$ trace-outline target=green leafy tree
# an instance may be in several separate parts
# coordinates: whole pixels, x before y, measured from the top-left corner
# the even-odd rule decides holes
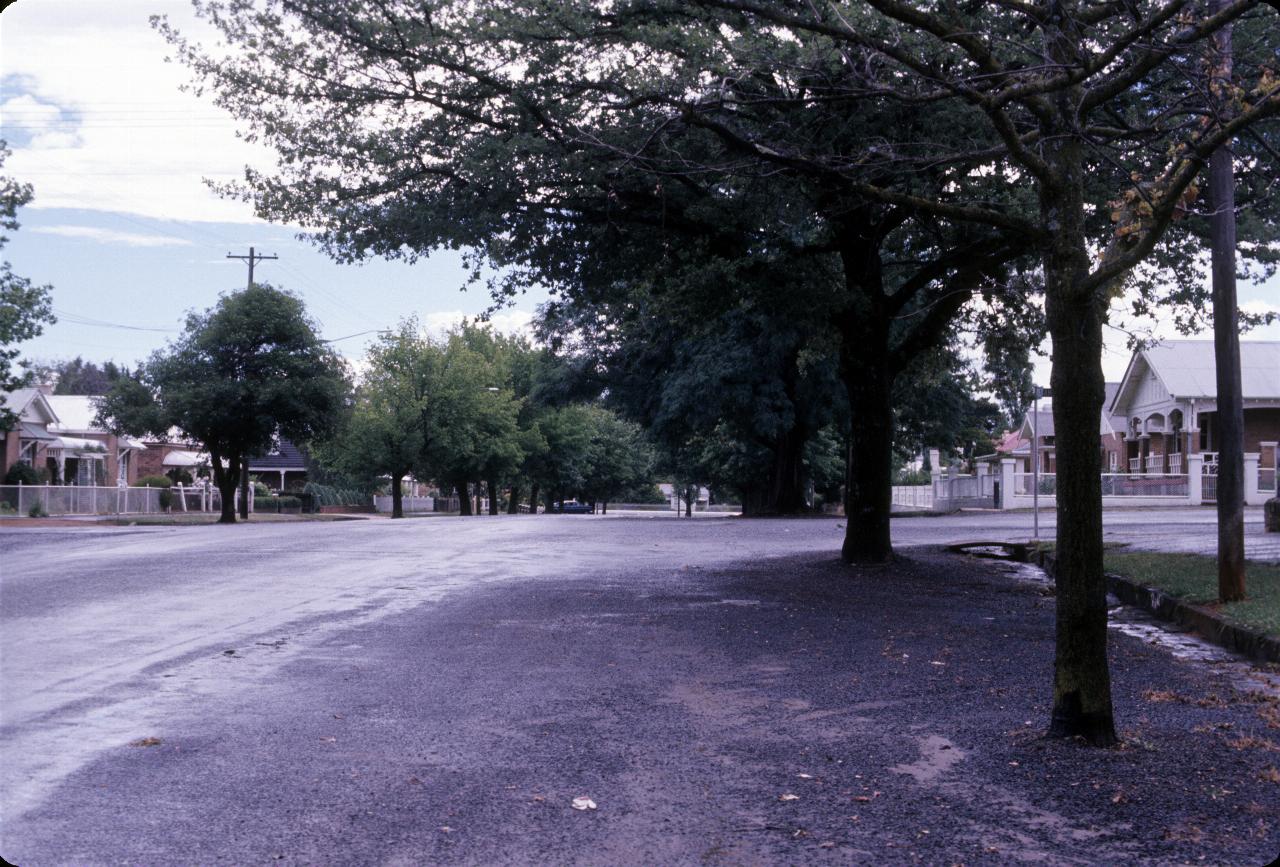
[[[589,406],[587,416],[590,433],[583,479],[578,496],[606,513],[609,500],[615,500],[625,492],[651,484],[655,456],[640,427],[601,406]]]
[[[405,477],[422,465],[427,445],[435,433],[434,422],[439,401],[440,379],[443,366],[443,348],[423,336],[416,319],[402,321],[396,330],[384,334],[367,350],[365,371],[356,392],[355,401],[340,431],[318,448],[321,462],[348,477],[389,476],[393,518],[403,518],[402,484]]]
[[[260,284],[225,296],[211,309],[188,315],[183,336],[156,352],[141,367],[138,376],[118,379],[99,404],[98,421],[116,432],[135,435],[164,434],[173,428],[202,445],[210,455],[214,481],[222,497],[221,523],[235,523],[234,494],[250,455],[266,452],[277,434],[301,443],[325,437],[338,420],[347,390],[344,365],[329,345],[320,341],[300,299],[286,292]],[[242,491],[243,506],[247,507],[247,492]]]
[[[26,370],[14,365],[20,352],[15,345],[40,335],[44,326],[56,322],[52,311],[51,286],[35,286],[30,280],[13,273],[9,262],[5,261],[0,264],[0,393],[11,392],[28,384],[29,376]],[[31,185],[21,183],[8,176],[0,175],[0,250],[8,241],[7,232],[15,231],[20,227],[16,217],[17,210],[32,199]],[[0,406],[0,431],[11,429],[17,419],[11,411]],[[0,169],[11,152],[0,139]]]
[[[78,356],[73,359],[48,365],[47,372],[54,384],[54,395],[104,395],[112,384],[127,373],[126,369],[109,360],[100,366],[92,361],[86,361]]]

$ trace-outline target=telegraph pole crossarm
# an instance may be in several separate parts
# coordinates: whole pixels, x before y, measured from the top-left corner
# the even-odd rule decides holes
[[[274,254],[270,255],[256,254],[254,247],[250,246],[248,255],[237,255],[228,253],[226,258],[231,259],[236,259],[248,262],[248,280],[247,287],[251,289],[255,282],[253,278],[255,263],[266,260],[276,260],[280,257]]]

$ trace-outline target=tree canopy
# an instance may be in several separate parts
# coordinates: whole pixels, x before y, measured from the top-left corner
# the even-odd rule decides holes
[[[344,364],[329,345],[320,341],[301,301],[290,293],[264,285],[257,285],[223,296],[213,308],[187,316],[184,333],[165,348],[154,352],[134,376],[117,380],[99,404],[99,421],[113,430],[134,435],[166,435],[172,428],[203,445],[210,455],[215,482],[222,496],[222,522],[234,522],[234,491],[250,455],[266,452],[277,435],[303,443],[326,435],[342,409],[347,389]]]

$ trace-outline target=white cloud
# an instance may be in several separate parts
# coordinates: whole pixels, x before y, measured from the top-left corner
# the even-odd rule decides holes
[[[246,163],[269,165],[269,154],[236,138],[233,120],[209,102],[178,90],[188,77],[183,66],[165,63],[169,46],[147,24],[150,13],[165,12],[187,32],[205,39],[213,31],[195,19],[188,4],[147,0],[119,0],[107,5],[98,0],[43,0],[8,6],[0,32],[0,49],[4,57],[5,102],[0,108],[22,134],[12,136],[13,155],[4,168],[15,177],[34,185],[33,208],[79,208],[194,221],[256,222],[248,204],[220,199],[205,187],[202,178],[226,181],[241,176]]]
[[[496,312],[488,321],[495,331],[507,335],[518,334],[531,335],[533,313],[530,311],[509,309]],[[423,327],[428,333],[438,336],[461,323],[463,319],[474,322],[476,315],[453,309],[453,311],[439,311],[421,314],[420,320]]]
[[[106,244],[119,244],[127,246],[137,247],[193,246],[191,241],[169,236],[124,232],[89,226],[62,225],[32,227],[29,232],[83,239]]]

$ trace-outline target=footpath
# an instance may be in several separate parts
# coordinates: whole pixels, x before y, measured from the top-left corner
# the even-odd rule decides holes
[[[17,864],[255,863],[312,864],[1267,864],[1280,852],[1280,713],[1275,694],[1127,635],[1112,635],[1114,694],[1123,747],[1103,750],[1045,738],[1053,651],[1053,599],[1046,587],[1017,581],[996,564],[916,548],[894,566],[850,570],[826,555],[760,560],[734,569],[631,570],[625,564],[564,580],[498,584],[341,632],[262,682],[135,746],[123,746],[73,775],[42,808],[5,828],[4,857]]]

